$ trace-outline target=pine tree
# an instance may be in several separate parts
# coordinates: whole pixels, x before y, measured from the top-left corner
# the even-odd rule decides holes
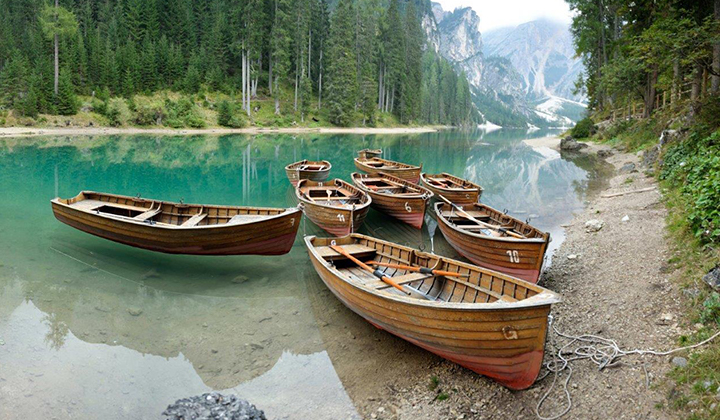
[[[418,118],[420,110],[421,100],[419,88],[422,82],[422,50],[424,42],[424,34],[419,22],[414,4],[411,0],[407,5],[405,15],[404,29],[405,35],[404,70],[400,88],[401,106],[400,112],[401,122],[408,123]]]
[[[290,72],[290,57],[291,53],[290,48],[292,41],[290,34],[292,29],[293,20],[291,14],[290,0],[273,0],[274,6],[274,17],[271,38],[272,42],[271,51],[272,78],[273,94],[275,101],[275,113],[280,115],[280,98],[282,87],[282,83],[286,83]]]
[[[331,21],[328,43],[328,63],[327,106],[330,119],[335,125],[348,126],[354,121],[353,115],[357,96],[357,75],[356,58],[349,46],[355,45],[354,31],[355,18],[352,0],[340,0]]]
[[[77,113],[79,106],[79,102],[74,92],[71,79],[69,75],[69,71],[65,71],[60,77],[58,93],[55,98],[55,106],[56,112],[60,115],[73,115]]]

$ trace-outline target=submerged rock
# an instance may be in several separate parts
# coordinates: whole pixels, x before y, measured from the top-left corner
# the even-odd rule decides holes
[[[709,286],[715,290],[720,291],[720,265],[717,265],[702,277],[703,281],[709,285]]]
[[[162,414],[166,420],[198,420],[202,419],[213,420],[266,420],[265,414],[262,410],[258,410],[254,405],[245,400],[241,399],[234,395],[224,395],[214,392],[197,396],[181,399],[170,405],[167,408]]]
[[[578,151],[583,148],[587,147],[587,144],[577,142],[571,135],[561,139],[560,145],[560,149],[564,151]]]

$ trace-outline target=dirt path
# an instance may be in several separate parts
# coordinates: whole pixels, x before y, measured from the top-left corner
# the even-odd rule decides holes
[[[21,137],[50,135],[54,136],[67,135],[113,135],[130,134],[181,135],[193,135],[206,134],[213,135],[236,134],[276,134],[280,133],[293,134],[311,133],[332,134],[414,134],[438,131],[439,127],[421,127],[374,128],[366,127],[340,128],[342,127],[322,128],[290,127],[286,128],[264,128],[254,127],[239,129],[210,128],[204,129],[131,128],[87,127],[83,128],[73,127],[62,128],[54,127],[43,128],[39,127],[0,127],[0,137]]]
[[[632,162],[640,169],[636,155],[617,153],[606,160],[617,169],[604,192],[590,199],[589,205],[567,228],[567,238],[555,256],[541,284],[563,295],[565,301],[554,308],[553,315],[559,330],[571,334],[595,334],[616,340],[622,348],[651,348],[663,350],[673,347],[681,329],[678,325],[680,311],[679,294],[664,268],[669,255],[665,240],[664,221],[666,212],[656,188],[650,191],[607,198],[609,194],[656,187],[654,179],[622,166]],[[514,393],[493,382],[456,365],[433,356],[429,363],[405,370],[394,382],[369,392],[361,401],[355,400],[362,415],[367,418],[390,419],[511,419],[533,419],[537,402],[550,386],[552,375],[540,381],[531,389]],[[564,419],[665,419],[667,414],[654,408],[665,397],[651,386],[662,379],[671,365],[668,357],[647,357],[646,366],[651,387],[646,388],[646,376],[639,358],[629,358],[626,365],[601,371],[589,361],[574,362],[569,390],[572,396],[572,408]],[[565,401],[560,387],[556,387],[543,407],[542,414],[549,416],[563,410]],[[584,223],[591,219],[601,219],[605,225],[597,232],[588,234]],[[592,146],[585,152],[596,153],[604,147]],[[431,377],[438,379],[438,386],[431,391]],[[437,398],[442,392],[449,396],[445,401]],[[411,360],[423,362],[422,358],[415,356]],[[551,340],[559,340],[555,334],[550,334]]]

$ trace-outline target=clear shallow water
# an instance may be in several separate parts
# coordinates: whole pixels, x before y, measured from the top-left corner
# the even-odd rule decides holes
[[[0,419],[59,418],[157,418],[164,408],[178,398],[214,390],[234,392],[263,408],[269,418],[359,418],[354,406],[390,377],[433,360],[433,356],[371,327],[332,298],[312,269],[302,244],[302,234],[324,234],[309,222],[303,224],[291,254],[277,257],[198,257],[157,254],[109,242],[72,229],[54,220],[48,201],[55,196],[70,197],[85,189],[187,202],[288,207],[294,205],[292,191],[283,171],[285,164],[304,158],[330,160],[333,164],[331,176],[349,180],[355,150],[367,147],[382,147],[386,158],[424,165],[425,172],[451,172],[484,185],[483,201],[550,231],[556,248],[563,238],[561,226],[578,210],[597,176],[597,168],[591,160],[566,160],[550,149],[531,148],[520,140],[549,133],[500,130],[489,134],[446,132],[407,136],[293,135],[165,137],[139,136],[0,139],[0,293]],[[450,256],[458,256],[442,237],[431,217],[420,232],[371,211],[362,232]]]

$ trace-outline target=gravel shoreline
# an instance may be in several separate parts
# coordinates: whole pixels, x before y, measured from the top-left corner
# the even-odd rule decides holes
[[[305,133],[324,134],[413,134],[435,132],[443,127],[426,126],[424,127],[400,127],[382,128],[358,127],[344,128],[340,127],[318,128],[297,127],[275,128],[267,128],[253,127],[238,129],[212,128],[200,129],[139,128],[83,127],[69,127],[65,128],[57,127],[0,127],[0,137],[58,136],[65,135],[124,135],[143,134],[166,135],[203,135],[252,134],[301,134]]]
[[[602,154],[616,170],[608,181],[608,187],[598,195],[590,198],[587,206],[566,229],[567,238],[555,255],[551,267],[541,279],[541,284],[563,295],[564,301],[553,308],[554,323],[561,332],[577,335],[594,334],[617,341],[621,348],[666,350],[675,347],[676,337],[684,332],[679,291],[666,267],[669,253],[665,237],[665,218],[667,213],[654,179],[638,171],[640,160],[636,155],[611,151],[608,147],[590,144],[582,153]],[[549,375],[527,390],[514,392],[454,364],[435,357],[432,362],[418,369],[413,369],[382,388],[368,392],[367,397],[355,402],[364,418],[381,419],[491,419],[501,418],[534,419],[536,406],[553,382],[553,375]],[[658,384],[672,366],[672,356],[640,356],[623,359],[626,364],[602,370],[587,360],[572,363],[573,373],[568,389],[572,398],[572,406],[565,419],[666,419],[674,416],[655,407],[666,400]],[[541,414],[548,418],[563,411],[567,403],[561,387],[556,386],[542,407]],[[592,219],[602,220],[603,226],[598,232],[589,232],[584,223]],[[555,333],[549,333],[550,343],[558,343],[560,339]],[[548,138],[536,147],[553,147]],[[560,376],[557,385],[564,381],[565,376]],[[546,361],[551,347],[547,346]]]

